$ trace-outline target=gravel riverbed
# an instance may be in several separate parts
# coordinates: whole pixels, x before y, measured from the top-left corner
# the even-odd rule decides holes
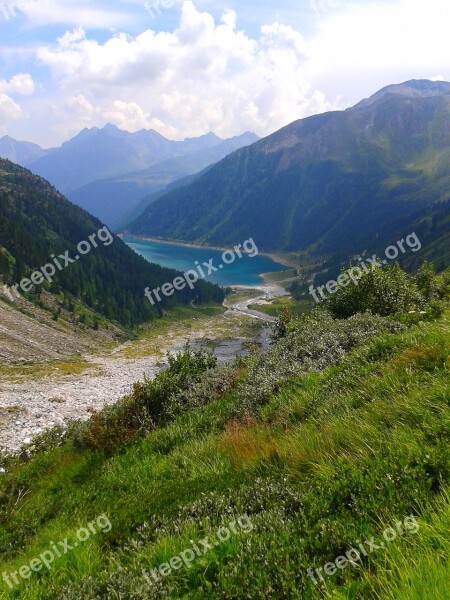
[[[126,350],[133,347],[133,342],[126,343],[107,354],[82,356],[93,366],[77,375],[50,377],[13,382],[0,382],[0,450],[11,452],[18,451],[22,446],[31,442],[34,436],[56,425],[64,426],[69,420],[89,418],[93,412],[100,410],[105,406],[114,403],[123,396],[131,392],[133,384],[146,376],[152,378],[163,365],[162,358],[168,352],[175,352],[183,348],[188,341],[194,347],[209,347],[217,334],[217,342],[213,344],[219,363],[223,364],[233,359],[236,354],[245,354],[245,339],[242,335],[240,316],[271,320],[263,315],[250,314],[245,302],[229,307],[222,320],[226,325],[227,336],[218,335],[217,324],[214,320],[209,323],[202,322],[200,326],[186,333],[163,336],[158,336],[158,352],[149,355],[130,358],[126,357]],[[254,340],[265,346],[269,341],[269,329],[263,327]]]

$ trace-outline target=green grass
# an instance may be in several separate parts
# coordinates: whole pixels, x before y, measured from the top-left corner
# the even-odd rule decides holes
[[[447,600],[449,595],[450,567],[449,544],[450,516],[450,498],[446,493],[438,503],[434,512],[429,521],[422,521],[420,530],[412,543],[407,544],[400,542],[388,547],[386,551],[374,560],[379,572],[379,579],[376,585],[380,590],[380,596],[386,600],[409,600],[413,598],[432,598],[436,600]],[[369,584],[371,577],[367,577]]]
[[[256,310],[270,316],[276,317],[284,310],[289,310],[293,316],[299,316],[310,311],[313,305],[313,302],[308,300],[299,300],[301,301],[294,300],[290,297],[281,297],[274,300],[269,304],[253,304],[248,307],[252,310]]]
[[[85,373],[93,374],[99,370],[99,366],[78,356],[74,356],[64,360],[54,360],[37,363],[9,365],[0,365],[0,381],[13,382],[19,382],[25,380],[36,380],[51,377],[56,377],[78,375]]]
[[[438,322],[422,323],[402,333],[369,339],[324,372],[309,372],[284,384],[252,418],[233,418],[240,382],[246,380],[246,365],[236,365],[235,382],[224,395],[213,396],[207,406],[185,412],[168,425],[109,454],[86,449],[76,450],[69,442],[12,467],[0,478],[0,572],[13,572],[65,537],[73,540],[75,531],[105,512],[113,527],[109,533],[99,533],[59,560],[50,571],[36,573],[11,591],[0,581],[0,597],[28,599],[153,598],[345,598],[377,600],[444,599],[448,580],[450,441],[449,379],[450,315],[448,311]],[[316,588],[305,569],[320,567],[353,547],[357,539],[380,538],[385,527],[414,514],[420,526],[419,534],[402,537],[364,559],[360,568],[339,571]],[[193,562],[192,567],[174,571],[152,587],[142,578],[142,568],[150,571],[207,535],[214,538],[216,530],[243,513],[249,514],[254,530],[236,535]]]

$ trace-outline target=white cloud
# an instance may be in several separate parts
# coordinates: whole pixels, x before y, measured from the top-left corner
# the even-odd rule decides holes
[[[289,25],[276,21],[262,25],[259,34],[251,36],[239,28],[239,15],[251,13],[258,18],[256,1],[230,2],[239,12],[227,8],[215,21],[211,13],[199,11],[191,0],[183,1],[179,25],[172,32],[146,30],[136,36],[123,33],[109,34],[99,42],[88,26],[127,28],[127,18],[120,23],[112,3],[109,18],[99,7],[99,0],[21,0],[33,4],[27,17],[51,23],[70,22],[74,29],[63,34],[53,43],[41,43],[35,54],[41,65],[48,68],[49,82],[39,70],[39,90],[48,89],[46,94],[20,103],[33,118],[26,121],[26,132],[36,131],[40,142],[59,141],[87,126],[100,125],[110,121],[125,129],[153,128],[174,139],[203,134],[212,130],[223,138],[249,130],[265,135],[296,119],[327,110],[346,107],[386,85],[416,78],[450,79],[450,38],[447,31],[450,11],[448,0],[339,0],[324,0],[318,5],[326,7],[316,15],[310,6],[315,26],[306,37]],[[31,89],[30,81],[12,84],[16,91],[0,87],[0,92],[14,96],[21,89]],[[145,24],[159,26],[163,22],[149,19],[142,3]],[[19,70],[31,63],[23,48]],[[136,10],[139,0],[124,0],[121,6],[132,5]],[[202,5],[214,5],[204,0]]]
[[[26,73],[20,73],[15,75],[8,81],[0,79],[0,92],[6,92],[14,94],[27,95],[31,95],[35,89],[35,85],[33,80],[30,74]]]
[[[309,41],[309,75],[319,86],[323,82],[332,82],[334,89],[339,83],[348,98],[355,100],[351,91],[360,89],[362,83],[366,90],[370,84],[373,93],[383,85],[402,82],[408,79],[427,78],[432,71],[450,79],[450,37],[448,33],[450,6],[447,0],[372,0],[372,2],[342,4],[338,9],[326,14],[318,23],[317,32]]]
[[[14,101],[11,95],[18,95],[27,96],[33,94],[35,87],[34,81],[29,73],[18,73],[9,80],[0,79],[0,132],[5,132],[11,121],[21,119],[24,115],[21,106]]]
[[[22,110],[20,106],[14,102],[14,100],[7,95],[0,92],[0,132],[6,131],[6,127],[12,119],[19,119],[22,115]]]
[[[298,118],[328,109],[330,105],[320,91],[313,88],[305,75],[306,43],[301,35],[290,27],[277,23],[263,27],[259,40],[252,39],[236,28],[237,17],[234,11],[226,10],[217,24],[209,13],[198,11],[192,2],[183,2],[179,26],[173,33],[146,31],[134,38],[121,34],[115,35],[102,44],[90,38],[80,29],[64,34],[53,47],[43,46],[38,53],[39,60],[49,67],[64,91],[78,89],[105,119],[130,130],[153,126],[163,134],[180,137],[202,134],[211,130],[222,136],[234,135],[248,129],[264,135]]]

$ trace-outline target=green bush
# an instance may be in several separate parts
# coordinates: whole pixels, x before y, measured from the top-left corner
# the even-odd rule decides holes
[[[350,282],[346,287],[340,287],[337,292],[329,297],[326,302],[327,307],[336,318],[347,318],[357,313],[368,311],[382,316],[386,316],[401,313],[407,313],[412,310],[422,310],[434,291],[431,281],[433,279],[428,266],[422,268],[415,278],[402,270],[398,265],[394,265],[376,269],[368,273],[363,273],[359,280]]]
[[[259,408],[267,403],[280,388],[292,379],[297,379],[309,372],[322,371],[328,367],[337,363],[353,348],[365,343],[368,337],[387,332],[401,331],[405,327],[398,322],[369,313],[358,314],[346,320],[335,320],[329,312],[321,308],[317,308],[309,314],[285,322],[283,326],[283,336],[275,344],[269,352],[256,358],[251,364],[246,379],[238,388],[236,414],[237,416],[257,414]]]
[[[76,448],[90,448],[111,452],[134,439],[140,434],[144,434],[152,425],[143,405],[135,397],[125,397],[113,405],[106,407],[99,412],[94,414],[87,422],[75,422],[69,427],[68,436]]]
[[[175,356],[168,355],[168,367],[162,371],[153,379],[147,379],[134,385],[134,398],[145,407],[148,415],[154,424],[161,424],[167,421],[171,415],[168,409],[169,402],[178,394],[186,390],[200,380],[203,373],[216,367],[217,361],[214,355],[203,350],[191,351],[187,346],[184,351],[179,353]]]
[[[182,392],[186,392],[189,388],[199,382],[203,373],[216,367],[217,359],[211,354],[203,350],[191,351],[187,346],[183,351],[174,356],[168,354],[168,367],[158,373],[153,380],[145,378],[143,382],[138,382],[134,384],[133,394],[120,400],[116,404],[112,405],[93,415],[88,422],[73,424],[68,434],[75,447],[84,447],[111,451],[144,434],[149,430],[170,420],[175,412],[173,406],[174,399]]]
[[[165,408],[166,415],[172,418],[181,413],[186,411],[204,406],[228,393],[235,386],[238,376],[238,372],[234,366],[228,367],[218,367],[208,370],[199,377],[197,381],[185,389],[172,396]]]

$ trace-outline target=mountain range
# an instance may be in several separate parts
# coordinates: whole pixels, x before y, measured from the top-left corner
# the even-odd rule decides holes
[[[47,150],[26,142],[18,142],[7,136],[0,139],[0,154],[9,155],[66,192],[70,200],[93,214],[114,229],[133,234],[211,245],[226,246],[253,237],[261,251],[295,253],[301,261],[333,267],[356,255],[383,251],[385,247],[413,231],[420,232],[424,246],[422,254],[440,266],[449,262],[450,136],[450,83],[441,81],[414,80],[388,86],[349,109],[321,114],[299,120],[260,140],[251,132],[224,141],[212,133],[180,142],[168,140],[154,131],[125,132],[112,125],[84,130],[59,148]]]
[[[350,109],[325,113],[300,120],[249,146],[236,151],[184,185],[159,196],[145,211],[126,228],[130,233],[211,245],[226,246],[253,236],[261,251],[296,252],[340,260],[356,254],[382,249],[411,232],[414,227],[421,225],[435,245],[434,259],[439,259],[448,245],[449,224],[448,211],[443,204],[450,196],[450,83],[413,80],[399,85],[388,86]],[[432,214],[438,215],[432,225]]]
[[[155,193],[166,188],[169,184],[201,171],[212,164],[219,161],[233,151],[250,144],[258,140],[257,136],[251,133],[245,133],[239,136],[224,141],[217,138],[217,145],[205,147],[195,152],[162,161],[143,170],[105,179],[99,179],[67,193],[67,197],[73,202],[98,217],[113,228],[120,228],[141,214],[151,202]]]

